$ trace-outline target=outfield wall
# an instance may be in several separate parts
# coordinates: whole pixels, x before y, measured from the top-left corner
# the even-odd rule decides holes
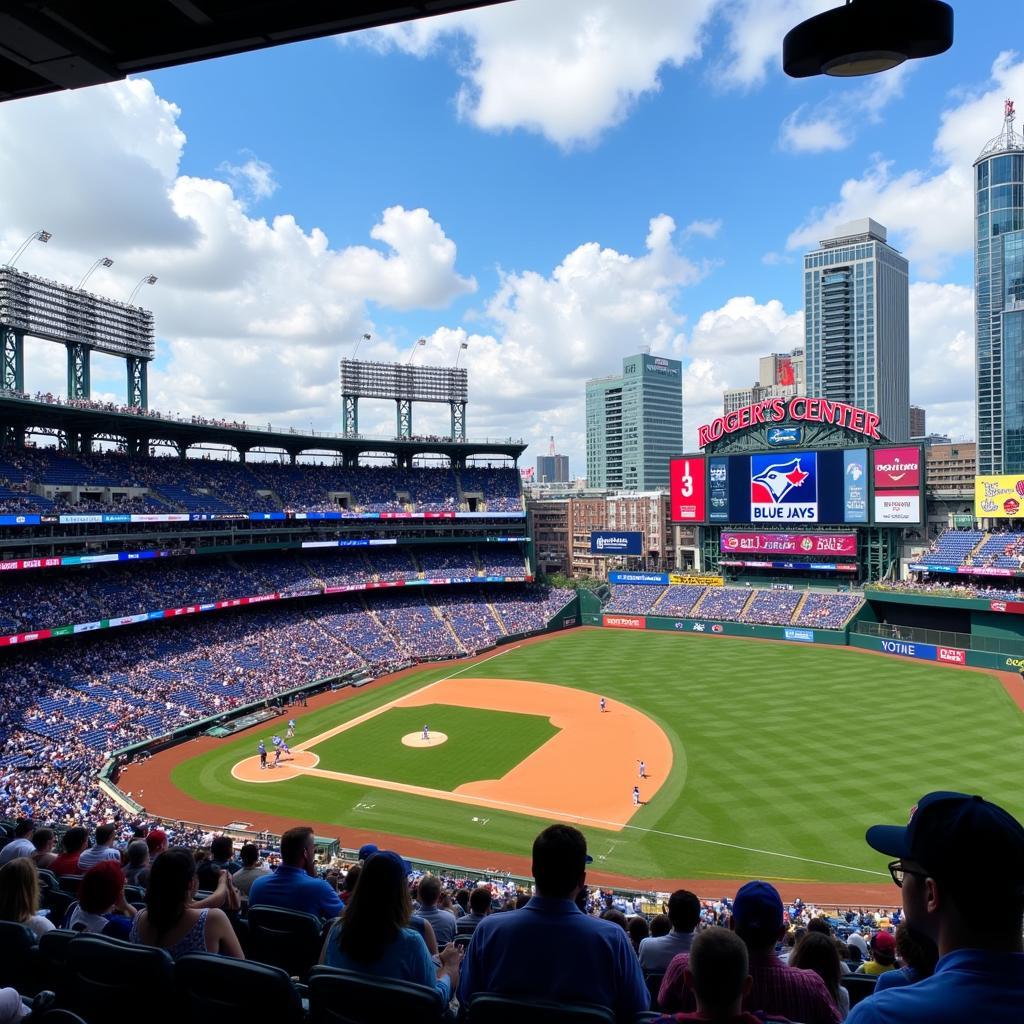
[[[603,613],[593,624],[611,628],[663,631],[669,631],[787,641],[792,642],[844,646],[848,643],[846,630],[826,630],[808,627],[788,626],[773,626],[740,622],[618,613]]]

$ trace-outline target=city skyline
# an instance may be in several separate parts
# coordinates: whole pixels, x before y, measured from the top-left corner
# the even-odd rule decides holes
[[[123,299],[146,273],[160,279],[143,293],[157,320],[157,356],[149,383],[154,409],[327,430],[341,428],[336,365],[366,333],[359,355],[404,362],[422,336],[416,362],[465,365],[470,373],[469,435],[526,435],[532,464],[553,432],[576,467],[582,465],[586,434],[582,382],[646,345],[684,363],[686,448],[694,444],[697,425],[720,412],[723,389],[748,384],[754,357],[801,344],[803,328],[799,257],[838,223],[869,215],[888,226],[890,242],[910,258],[912,401],[928,407],[932,429],[956,437],[973,433],[973,159],[996,130],[1004,98],[1024,94],[1024,61],[992,40],[991,17],[1015,12],[1008,2],[957,11],[957,40],[950,53],[865,80],[786,80],[778,67],[780,38],[801,17],[834,1],[763,5],[756,19],[742,0],[678,4],[566,0],[557,6],[521,0],[504,7],[161,71],[109,87],[87,89],[0,106],[0,241],[12,253],[30,232],[46,228],[53,241],[28,247],[18,267],[72,284],[102,255],[115,261],[89,278],[90,289]],[[28,341],[28,389],[63,392],[65,355],[58,345]],[[92,373],[96,397],[122,398],[122,368],[97,358]],[[368,407],[362,415],[367,432],[390,432],[392,409]],[[510,89],[505,67],[523,68]]]

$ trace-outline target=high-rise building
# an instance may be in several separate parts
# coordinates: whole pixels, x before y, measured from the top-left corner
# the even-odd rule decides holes
[[[910,414],[910,438],[926,437],[926,409],[915,405],[911,405],[909,410]]]
[[[547,455],[537,457],[536,464],[536,483],[567,483],[569,479],[569,463],[568,456],[556,453],[554,436],[551,436]]]
[[[723,394],[723,412],[727,414],[754,403],[773,398],[788,398],[805,394],[805,367],[804,352],[802,348],[796,348],[790,353],[773,353],[759,359],[759,378],[752,386],[726,389]]]
[[[804,256],[806,392],[809,396],[841,401],[878,413],[881,432],[891,440],[906,440],[910,435],[909,410],[909,357],[908,260],[886,243],[886,228],[868,217],[840,226],[833,237],[822,240],[819,248]]]
[[[588,488],[632,491],[667,490],[669,458],[682,452],[683,419],[682,414],[682,366],[679,361],[646,354],[624,357],[621,375],[588,380],[586,386],[586,451]]]
[[[1019,473],[1024,470],[1024,137],[1014,129],[1014,101],[1006,100],[1002,133],[988,142],[974,164],[975,186],[975,298],[977,461],[979,474]]]

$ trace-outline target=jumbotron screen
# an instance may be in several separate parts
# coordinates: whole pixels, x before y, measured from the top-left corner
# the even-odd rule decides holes
[[[673,521],[716,524],[743,523],[790,528],[805,524],[834,525],[912,525],[921,523],[921,450],[918,446],[870,449],[860,448],[810,451],[788,450],[736,455],[685,456],[671,461],[670,476]]]

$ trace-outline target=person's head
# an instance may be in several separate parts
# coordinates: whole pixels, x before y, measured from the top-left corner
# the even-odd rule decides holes
[[[818,931],[807,931],[797,943],[788,960],[789,965],[793,967],[812,970],[822,978],[837,1006],[839,1002],[839,982],[841,971],[840,958],[831,937]]]
[[[932,975],[938,959],[938,950],[936,944],[927,936],[910,927],[906,921],[901,921],[895,932],[895,938],[897,953],[904,966],[912,968],[917,974],[919,980]]]
[[[698,1011],[712,1017],[731,1018],[740,1015],[743,997],[749,992],[753,981],[749,973],[749,958],[747,946],[738,935],[724,928],[712,927],[698,934],[694,939],[690,950],[688,964],[684,971],[685,983],[694,991]]]
[[[351,866],[346,874],[344,881],[344,890],[348,892],[354,891],[362,870],[362,864],[358,863]]]
[[[104,846],[108,845],[112,842],[115,832],[115,825],[108,823],[96,827],[95,833],[95,841],[97,846]]]
[[[739,889],[733,903],[731,926],[753,954],[771,950],[787,931],[783,922],[784,908],[778,892],[771,884],[761,881],[750,881]]]
[[[585,885],[588,857],[585,837],[575,827],[562,824],[554,824],[543,830],[534,841],[532,853],[532,870],[538,894],[543,897],[561,899],[573,899],[577,891]]]
[[[225,863],[231,860],[234,852],[233,841],[229,836],[216,836],[211,843],[211,856],[214,861]]]
[[[470,894],[469,892],[468,904],[470,912],[479,915],[485,915],[490,912],[492,901],[492,894],[488,888],[482,886],[474,888]]]
[[[33,820],[26,818],[21,818],[16,821],[14,828],[14,839],[31,839],[35,827]]]
[[[464,912],[468,910],[470,899],[470,891],[464,887],[458,889],[455,893],[455,902],[461,907]]]
[[[420,879],[417,890],[418,900],[421,906],[426,909],[434,906],[438,901],[441,891],[441,884],[439,878],[429,874]]]
[[[300,868],[310,875],[315,875],[315,844],[313,828],[305,826],[299,826],[288,830],[281,836],[281,857],[283,865]]]
[[[358,962],[369,963],[376,962],[409,922],[412,911],[408,882],[409,865],[397,854],[390,851],[382,851],[370,856],[364,863],[356,886],[346,906],[338,939],[340,949]]]
[[[672,928],[671,920],[667,914],[661,913],[652,918],[649,928],[651,937],[661,937],[668,934]]]
[[[668,914],[672,927],[679,932],[693,932],[700,921],[701,906],[698,897],[693,893],[684,889],[679,889],[672,893],[668,902]]]
[[[883,966],[894,966],[896,957],[896,944],[893,934],[885,931],[879,931],[873,935],[869,943],[872,959],[877,963]]]
[[[41,828],[34,831],[31,841],[37,853],[50,853],[53,849],[56,843],[56,834],[53,829],[47,828]]]
[[[620,927],[628,933],[628,922],[625,914],[614,908],[607,908],[601,912],[601,918],[610,922]]]
[[[149,924],[159,933],[174,928],[198,888],[195,858],[190,850],[178,847],[172,847],[163,852],[153,863],[149,874],[145,897]]]
[[[161,829],[153,829],[146,835],[146,841],[151,858],[155,858],[168,849],[169,845],[168,837],[165,831]]]
[[[68,829],[64,834],[61,844],[62,849],[66,855],[74,855],[80,853],[86,846],[88,839],[88,835],[86,829],[77,826]]]
[[[39,887],[37,869],[30,858],[20,857],[9,861],[0,868],[0,920],[24,923],[39,910]]]
[[[1010,813],[978,796],[942,791],[925,795],[912,810],[907,826],[874,825],[866,832],[866,841],[876,850],[896,859],[889,865],[895,882],[899,885],[907,924],[936,942],[941,955],[962,947],[1021,952],[1022,922],[1024,918],[1024,828]]]
[[[144,839],[135,839],[128,845],[126,853],[127,859],[127,867],[136,869],[140,869],[146,866],[149,861],[149,849],[147,844]]]
[[[148,825],[144,822],[137,822],[132,827],[132,833],[131,837],[133,840],[138,839],[143,839],[146,837],[148,830]]]
[[[832,929],[828,921],[823,918],[815,917],[810,920],[807,925],[807,931],[820,933],[829,936],[832,934]]]
[[[125,877],[120,864],[111,860],[106,860],[95,865],[85,872],[80,883],[78,897],[82,911],[94,914],[103,914],[108,912],[119,902],[124,889]]]
[[[240,861],[244,868],[252,868],[259,862],[259,849],[257,845],[252,843],[246,843],[241,847],[239,855]]]
[[[635,949],[639,949],[640,942],[649,936],[649,927],[646,918],[640,915],[629,917],[627,924],[627,929],[631,942]]]

